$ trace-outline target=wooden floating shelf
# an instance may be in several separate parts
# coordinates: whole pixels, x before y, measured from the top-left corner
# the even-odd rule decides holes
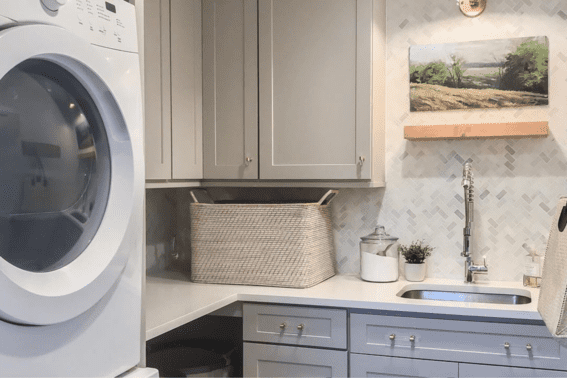
[[[523,138],[538,138],[547,137],[549,133],[548,122],[516,122],[512,123],[493,123],[471,124],[447,125],[417,126],[404,126],[404,138],[410,140],[418,141],[452,139],[500,139]]]

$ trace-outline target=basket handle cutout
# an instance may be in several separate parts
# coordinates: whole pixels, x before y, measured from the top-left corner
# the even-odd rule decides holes
[[[338,190],[328,190],[318,202],[318,205],[323,206],[329,205],[332,200],[339,192]]]
[[[564,205],[561,211],[561,213],[558,220],[558,230],[561,232],[563,232],[567,224],[567,205]]]
[[[194,202],[195,203],[199,203],[214,204],[213,200],[209,195],[207,191],[203,189],[196,189],[190,191],[190,194]],[[200,201],[198,197],[202,199]]]

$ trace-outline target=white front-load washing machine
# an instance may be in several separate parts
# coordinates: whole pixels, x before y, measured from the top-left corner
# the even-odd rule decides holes
[[[0,377],[13,376],[40,377],[117,376],[138,365],[141,353],[141,304],[144,173],[141,85],[134,5],[122,0],[0,0]]]

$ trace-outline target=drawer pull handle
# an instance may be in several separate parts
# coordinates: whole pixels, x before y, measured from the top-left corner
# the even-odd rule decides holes
[[[394,340],[395,338],[395,334],[391,334],[389,337],[390,340]]]
[[[411,341],[409,342],[414,342],[415,340],[415,336],[413,335],[411,335],[409,339]]]
[[[507,349],[511,348],[510,347],[510,344],[507,342],[504,343],[504,348]]]
[[[304,324],[299,324],[297,327],[298,330],[301,331],[304,329]]]
[[[279,327],[280,329],[284,330],[286,327],[286,323],[284,322],[285,323],[281,323]]]
[[[529,351],[533,350],[532,349],[531,343],[530,345],[529,342],[526,346],[526,349]]]

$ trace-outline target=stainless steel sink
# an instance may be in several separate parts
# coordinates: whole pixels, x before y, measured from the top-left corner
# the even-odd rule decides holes
[[[446,301],[453,301],[475,303],[487,303],[516,305],[527,304],[531,303],[531,297],[529,292],[525,290],[513,289],[503,289],[485,288],[479,289],[475,287],[458,287],[452,288],[444,286],[434,287],[437,285],[432,285],[429,287],[418,287],[422,285],[408,285],[398,293],[399,297],[411,299]]]

